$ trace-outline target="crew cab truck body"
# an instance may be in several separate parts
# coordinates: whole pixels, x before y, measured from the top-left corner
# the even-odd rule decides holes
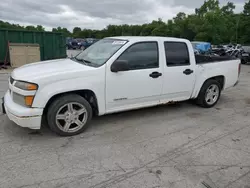
[[[27,127],[33,129],[40,129],[43,116],[47,120],[49,127],[58,134],[63,136],[74,135],[84,131],[92,117],[93,114],[100,115],[141,108],[164,104],[173,101],[182,101],[191,99],[195,99],[198,104],[204,107],[211,107],[215,105],[219,99],[221,91],[234,86],[238,81],[240,64],[240,60],[234,59],[230,59],[221,61],[217,60],[213,62],[200,62],[197,65],[192,45],[188,40],[183,39],[159,37],[114,37],[102,39],[72,59],[62,59],[35,63],[26,65],[16,69],[13,71],[9,80],[9,89],[4,97],[3,104],[5,110],[10,120],[23,127]]]

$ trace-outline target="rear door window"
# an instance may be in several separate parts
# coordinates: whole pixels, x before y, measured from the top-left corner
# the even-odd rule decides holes
[[[166,59],[166,63],[168,67],[181,66],[185,66],[190,65],[190,61],[188,48],[186,44],[187,43],[181,42],[164,42],[165,51]]]

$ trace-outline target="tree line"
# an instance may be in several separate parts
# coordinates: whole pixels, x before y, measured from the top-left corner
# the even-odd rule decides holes
[[[75,27],[71,33],[67,28],[58,27],[51,30],[54,32],[62,32],[66,37],[83,38],[102,38],[112,36],[163,36],[185,38],[194,41],[206,41],[215,44],[231,43],[250,44],[250,0],[245,3],[243,11],[240,13],[234,13],[235,7],[234,3],[229,2],[224,6],[220,6],[219,0],[206,0],[202,6],[195,9],[195,13],[188,15],[182,12],[178,13],[174,18],[165,22],[160,18],[149,23],[140,25],[130,25],[126,24],[120,25],[109,25],[105,28],[101,30],[86,29],[82,29],[79,27]],[[0,21],[0,28],[17,29],[36,31],[45,31],[44,27],[40,25],[34,26],[28,26],[24,27],[16,24],[11,24],[7,22]]]

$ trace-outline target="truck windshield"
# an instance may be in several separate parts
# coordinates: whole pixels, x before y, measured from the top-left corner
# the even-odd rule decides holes
[[[85,49],[82,53],[78,54],[74,59],[85,64],[91,64],[91,66],[95,66],[98,67],[106,63],[106,61],[116,53],[121,47],[127,43],[127,41],[126,40],[110,39],[103,39],[88,47],[90,48]]]

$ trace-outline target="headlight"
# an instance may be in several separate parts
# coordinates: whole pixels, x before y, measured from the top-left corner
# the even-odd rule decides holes
[[[14,102],[23,106],[31,107],[34,99],[34,96],[24,96],[17,93],[13,92],[13,100]]]
[[[14,85],[16,85],[14,86],[20,89],[30,91],[37,90],[38,89],[38,85],[33,83],[31,83],[20,81],[16,81]]]

